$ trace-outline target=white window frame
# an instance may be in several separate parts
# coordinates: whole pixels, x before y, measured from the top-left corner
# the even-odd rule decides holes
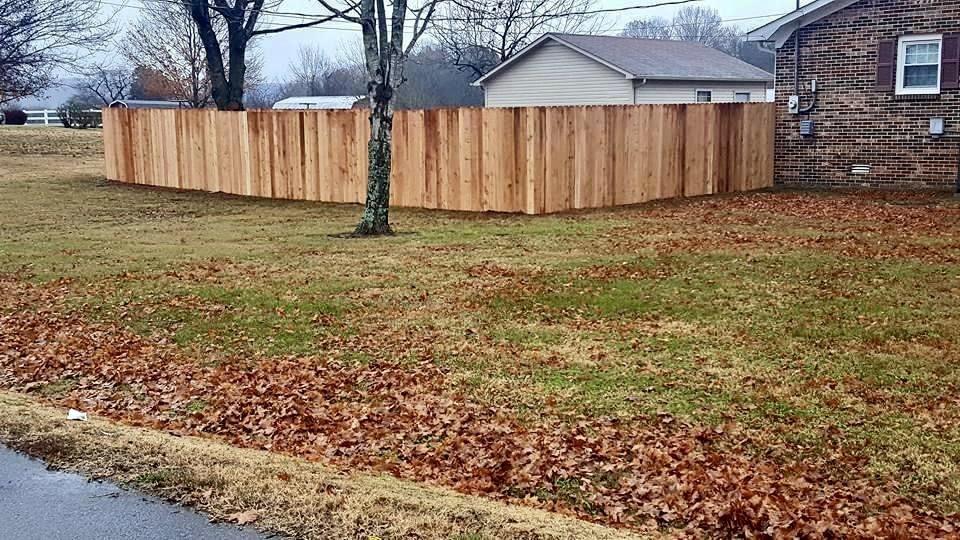
[[[942,35],[938,34],[928,34],[924,35],[911,35],[901,37],[898,41],[897,55],[896,90],[896,95],[925,95],[940,94],[942,62]],[[918,44],[923,44],[926,43],[937,43],[939,54],[937,61],[937,82],[935,87],[914,87],[904,88],[905,79],[904,75],[905,69],[906,49],[907,45]]]
[[[713,89],[695,89],[694,98],[694,103],[713,103]],[[699,95],[701,92],[710,93],[710,101],[703,102],[699,101]]]
[[[752,93],[748,91],[734,91],[734,103],[750,103],[752,98]],[[746,95],[746,101],[737,101],[737,95]]]

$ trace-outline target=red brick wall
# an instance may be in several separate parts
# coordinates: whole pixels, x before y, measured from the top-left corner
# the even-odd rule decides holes
[[[775,176],[777,183],[846,186],[935,187],[944,188],[953,186],[957,173],[958,139],[933,140],[928,134],[930,117],[945,117],[948,130],[960,131],[960,90],[944,90],[933,100],[908,100],[892,91],[875,89],[877,44],[880,40],[897,38],[906,34],[937,34],[960,33],[960,0],[863,0],[800,30],[800,74],[802,105],[810,104],[809,80],[818,79],[817,109],[810,115],[792,115],[787,112],[787,100],[794,92],[794,46],[792,37],[777,53],[776,86],[777,115]],[[815,121],[816,136],[801,139],[798,124],[804,117]],[[870,164],[873,170],[868,176],[849,173],[853,164]]]

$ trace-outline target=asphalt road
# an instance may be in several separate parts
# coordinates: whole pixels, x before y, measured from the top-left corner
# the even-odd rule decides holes
[[[47,470],[43,463],[26,457],[0,446],[0,539],[9,540],[110,540],[114,539],[155,540],[180,539],[249,540],[266,538],[253,529],[209,522],[207,518],[191,510],[120,488],[110,483],[90,481],[79,475]]]

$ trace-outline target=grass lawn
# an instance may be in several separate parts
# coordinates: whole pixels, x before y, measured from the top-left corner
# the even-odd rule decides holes
[[[838,534],[866,534],[877,527],[906,534],[948,534],[957,524],[960,498],[960,204],[946,194],[775,191],[649,204],[636,207],[541,217],[469,214],[394,209],[395,237],[357,240],[332,236],[352,229],[361,209],[355,206],[260,200],[121,185],[102,180],[97,131],[0,128],[0,385],[59,404],[71,404],[130,423],[171,431],[212,435],[236,444],[316,459],[342,469],[378,471],[629,528],[651,527],[690,535],[777,531],[811,535],[826,522]]]

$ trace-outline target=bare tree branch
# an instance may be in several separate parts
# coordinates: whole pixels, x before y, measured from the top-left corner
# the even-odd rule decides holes
[[[184,101],[196,108],[206,107],[212,100],[211,78],[208,72],[206,51],[199,31],[191,16],[188,5],[172,2],[158,2],[131,24],[120,46],[121,53],[131,65],[149,68],[166,81],[171,94],[164,97]],[[211,28],[219,43],[226,40],[226,22],[222,17],[216,16],[211,19]]]
[[[126,98],[134,81],[133,70],[125,65],[100,63],[87,66],[77,71],[81,76],[80,82],[72,86],[84,96],[94,97],[103,105],[108,105],[114,101]]]
[[[268,5],[267,0],[232,0],[232,4],[227,0],[183,0],[190,7],[189,12],[197,29],[206,54],[207,72],[210,80],[213,99],[220,110],[242,110],[244,106],[244,93],[248,68],[247,55],[251,42],[257,37],[291,30],[314,27],[333,19],[356,20],[347,14],[357,9],[355,1],[339,9],[329,7],[330,14],[317,16],[301,23],[265,27],[260,16],[275,13],[269,10],[281,0],[277,0]],[[214,27],[216,18],[221,18],[226,24],[226,36],[219,36]],[[327,0],[318,0],[325,5]]]
[[[335,15],[336,18],[350,22],[360,24],[361,20],[358,16],[347,15],[352,12],[358,12],[362,5],[356,3],[346,8],[338,8],[329,3],[325,0],[317,0],[323,7]]]
[[[0,104],[41,92],[54,83],[53,69],[57,67],[76,67],[82,59],[108,42],[115,29],[101,17],[100,10],[101,6],[97,0],[0,0]]]
[[[472,73],[474,79],[479,78],[500,63],[510,58],[542,34],[548,32],[577,32],[594,33],[604,22],[593,14],[595,0],[504,0],[495,4],[481,0],[451,0],[443,5],[432,33],[455,65]]]
[[[256,36],[271,34],[297,29],[313,27],[330,21],[339,18],[337,14],[333,14],[313,21],[303,23],[274,27],[257,29],[249,33],[251,37]]]
[[[286,81],[287,88],[284,92],[302,96],[318,96],[324,93],[326,80],[333,68],[329,59],[319,46],[304,46],[299,47],[296,56],[289,66],[291,78]]]

